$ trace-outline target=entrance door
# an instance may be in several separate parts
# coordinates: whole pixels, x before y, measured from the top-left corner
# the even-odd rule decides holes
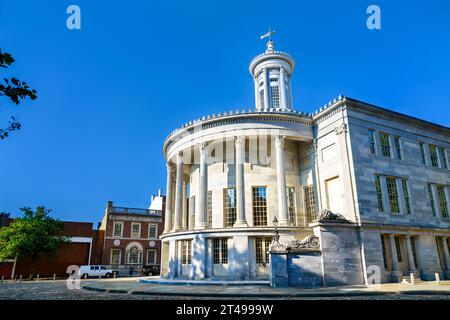
[[[270,269],[269,259],[269,255],[268,250],[269,250],[269,246],[272,240],[272,238],[266,237],[256,237],[255,239],[255,243],[256,271],[256,275],[258,276],[269,275]]]
[[[409,266],[408,255],[406,247],[405,238],[400,236],[395,236],[395,242],[397,253],[399,268],[399,270],[401,270],[403,275],[408,275]]]
[[[181,276],[190,276],[191,271],[192,255],[192,240],[182,240],[181,243]]]
[[[214,238],[212,242],[213,246],[213,275],[217,277],[218,276],[228,276],[228,238]]]

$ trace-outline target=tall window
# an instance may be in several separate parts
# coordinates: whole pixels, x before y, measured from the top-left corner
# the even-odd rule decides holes
[[[378,209],[381,211],[384,211],[383,199],[383,195],[381,185],[381,179],[379,175],[375,175],[375,185],[377,196]]]
[[[394,136],[394,140],[395,148],[397,159],[402,159],[401,146],[400,137],[398,136]]]
[[[274,108],[279,108],[280,105],[279,100],[279,90],[278,85],[275,84],[270,86],[271,92],[271,107]]]
[[[447,169],[448,169],[448,161],[445,148],[441,147],[443,148],[440,148],[440,149],[441,160],[442,168]]]
[[[423,142],[419,142],[419,147],[421,156],[422,164],[426,165],[425,147],[425,146]]]
[[[428,193],[429,200],[432,211],[434,216],[436,216],[435,202],[433,193],[432,188],[432,184],[428,183],[427,185]]]
[[[192,260],[192,240],[182,240],[181,245],[181,251],[182,249],[181,256],[182,264],[191,264]]]
[[[142,252],[135,246],[133,246],[128,252],[128,264],[140,264],[142,261]]]
[[[402,253],[400,244],[400,240],[398,236],[396,236],[394,237],[395,241],[395,243],[397,254],[399,264],[400,262],[401,264],[403,260],[402,257]]]
[[[267,191],[266,187],[252,187],[252,196],[253,216],[254,226],[267,226]]]
[[[387,259],[387,255],[385,242],[385,238],[383,234],[381,234],[380,237],[382,249],[383,259],[385,269],[388,270],[389,268]]]
[[[150,223],[149,226],[149,238],[154,239],[158,238],[157,237],[157,231],[158,225],[153,223]]]
[[[442,271],[447,269],[447,265],[445,255],[443,239],[442,237],[435,237],[435,240],[437,248],[439,259]]]
[[[290,225],[295,226],[296,224],[295,204],[295,188],[291,187],[287,187],[287,204],[288,208],[289,220]]]
[[[439,167],[439,162],[438,158],[437,147],[434,145],[429,144],[430,157],[432,166],[435,167]]]
[[[189,201],[189,213],[190,217],[189,222],[189,229],[194,229],[195,225],[195,196],[192,196]]]
[[[228,262],[228,239],[226,238],[214,238],[213,241],[213,263],[216,264],[227,264]]]
[[[380,143],[382,154],[383,156],[387,157],[391,157],[391,150],[389,138],[389,135],[385,133],[381,132],[379,133],[380,139]]]
[[[375,136],[375,131],[373,129],[369,129],[368,132],[369,146],[371,155],[372,154],[376,154]]]
[[[113,265],[117,265],[121,264],[121,249],[112,249],[111,252],[111,256],[110,263]]]
[[[264,89],[263,89],[259,91],[260,107],[261,110],[265,109],[264,108]]]
[[[236,192],[235,188],[226,188],[228,189],[224,189],[224,226],[227,227],[232,227],[234,224],[236,220]]]
[[[415,267],[417,268],[418,266],[417,253],[416,246],[415,241],[416,243],[416,237],[411,237],[410,240],[412,253]]]
[[[399,213],[398,193],[397,190],[396,181],[395,177],[391,177],[387,176],[386,179],[388,193],[390,205],[391,212],[394,213]]]
[[[313,185],[309,185],[304,187],[305,203],[305,209],[307,217],[307,222],[312,222],[316,217],[316,212],[315,199]]]
[[[156,254],[156,250],[152,249],[149,249],[147,252],[147,264],[151,265],[153,264],[157,264]]]
[[[442,217],[448,219],[449,217],[448,206],[445,194],[445,186],[441,185],[438,185],[437,188],[437,193],[438,197],[439,205],[440,212]]]
[[[402,179],[402,187],[404,198],[406,212],[407,214],[411,214],[411,209],[409,192],[407,183],[407,179]]]
[[[272,239],[267,237],[259,237],[255,238],[256,263],[259,264],[264,264],[269,263],[269,255],[268,251],[270,243],[271,243]]]
[[[211,227],[212,225],[212,191],[208,191],[207,196],[207,226]]]
[[[122,237],[123,233],[123,222],[114,222],[113,227],[113,237]]]
[[[131,237],[134,238],[139,238],[140,236],[141,224],[139,223],[132,223],[131,226]]]

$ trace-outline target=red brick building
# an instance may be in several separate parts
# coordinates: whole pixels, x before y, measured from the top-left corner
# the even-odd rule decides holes
[[[44,258],[38,259],[35,264],[35,273],[42,277],[50,277],[55,274],[58,276],[66,276],[67,266],[75,265],[100,264],[103,249],[104,235],[104,231],[100,230],[93,230],[93,223],[63,221],[64,225],[64,235],[70,238],[70,242],[66,242],[61,244],[52,260],[48,260]],[[25,278],[29,277],[31,260],[26,258],[19,258],[15,265],[14,275],[19,278],[21,274]],[[14,260],[12,259],[6,262],[0,263],[0,275],[7,279],[12,277],[14,266]],[[12,223],[13,219],[1,219],[0,227],[7,226]]]
[[[102,264],[117,271],[121,274],[137,273],[145,265],[160,265],[161,255],[161,243],[159,239],[164,227],[163,214],[165,203],[163,196],[160,195],[152,200],[152,206],[156,201],[161,204],[155,209],[145,209],[120,207],[114,206],[112,201],[108,202],[104,217],[100,229],[105,233],[103,247]]]

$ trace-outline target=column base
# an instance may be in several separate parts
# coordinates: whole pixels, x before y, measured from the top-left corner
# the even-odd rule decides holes
[[[249,226],[248,223],[244,220],[238,220],[234,223],[233,227],[247,227]]]
[[[175,227],[175,228],[170,231],[172,232],[176,232],[182,231],[186,230],[182,227]]]

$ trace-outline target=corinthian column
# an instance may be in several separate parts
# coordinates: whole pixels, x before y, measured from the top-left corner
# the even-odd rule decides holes
[[[196,229],[201,229],[206,228],[207,224],[207,158],[206,160],[207,152],[207,142],[202,142],[199,147],[200,155],[200,162],[199,183],[198,207],[199,206],[197,213],[199,217],[195,219],[197,223],[196,225]]]
[[[179,151],[177,159],[176,179],[175,204],[175,212],[174,231],[182,230],[182,223],[183,203],[183,174],[184,176],[183,167],[184,163],[183,162],[183,153]]]
[[[245,137],[241,136],[235,138],[236,162],[236,191],[237,209],[236,207],[237,214],[237,218],[234,227],[247,227],[248,225],[246,221],[245,214],[245,197],[244,174],[245,148]]]
[[[165,233],[169,232],[172,226],[171,225],[171,218],[173,213],[172,206],[172,201],[173,199],[172,192],[173,176],[172,178],[173,169],[172,165],[168,162],[166,165],[167,169],[166,196],[165,218],[164,229],[164,233]]]
[[[284,151],[284,147],[286,136],[282,135],[275,136],[276,161],[277,178],[278,200],[278,217],[280,226],[289,226],[289,219],[287,209],[286,181],[285,174],[285,166]]]

